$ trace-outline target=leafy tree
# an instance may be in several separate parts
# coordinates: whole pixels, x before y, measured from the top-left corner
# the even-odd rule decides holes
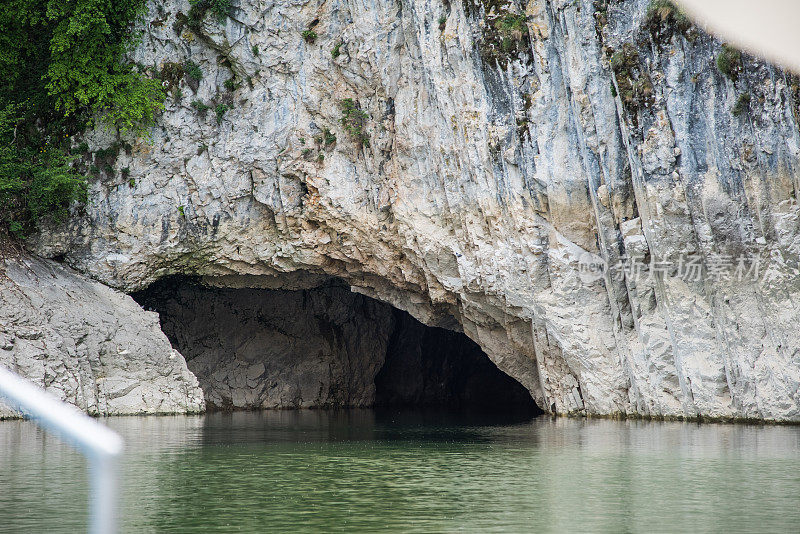
[[[157,111],[163,108],[164,93],[158,80],[148,78],[136,71],[126,56],[139,39],[133,28],[146,12],[145,0],[5,0],[0,7],[0,212],[0,228],[21,235],[28,233],[42,217],[63,218],[71,201],[85,199],[86,178],[74,170],[74,158],[69,152],[72,138],[93,124],[96,117],[113,126],[140,134],[153,122]]]
[[[14,134],[15,109],[12,105],[0,110],[0,208],[0,226],[20,238],[32,231],[39,220],[46,216],[58,222],[67,216],[69,205],[74,201],[86,201],[86,178],[74,170],[72,164],[74,157],[56,144],[45,142],[40,148],[16,140]]]
[[[361,110],[357,103],[351,98],[347,98],[340,101],[340,107],[342,115],[340,122],[351,137],[357,141],[361,147],[369,147],[369,137],[365,130],[367,122],[369,117],[367,113]]]

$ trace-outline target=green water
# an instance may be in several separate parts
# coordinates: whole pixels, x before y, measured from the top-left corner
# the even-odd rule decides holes
[[[448,417],[434,414],[400,415],[362,411],[292,411],[183,417],[111,418],[105,422],[124,436],[128,447],[122,469],[123,503],[120,521],[124,532],[402,531],[407,532],[496,531],[533,532],[800,532],[800,427],[631,422],[539,418],[527,421]],[[0,422],[0,532],[75,532],[86,526],[86,476],[83,458],[27,422]]]

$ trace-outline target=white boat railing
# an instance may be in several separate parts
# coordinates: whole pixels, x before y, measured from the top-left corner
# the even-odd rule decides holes
[[[120,436],[100,423],[8,370],[0,366],[0,396],[13,408],[17,409],[45,429],[55,433],[82,452],[89,462],[91,486],[89,500],[89,532],[93,534],[109,534],[116,531],[117,477],[117,463],[123,449],[123,442]]]

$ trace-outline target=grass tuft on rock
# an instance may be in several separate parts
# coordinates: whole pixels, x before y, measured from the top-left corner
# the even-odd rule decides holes
[[[742,68],[742,52],[727,43],[722,45],[721,49],[716,58],[716,63],[718,70],[733,81],[737,81],[737,80]]]
[[[313,30],[305,30],[301,32],[301,35],[307,44],[313,44],[316,40],[318,36],[316,32]]]
[[[343,126],[350,136],[362,147],[369,147],[369,137],[365,130],[368,114],[360,109],[357,103],[351,98],[345,98],[340,103],[340,108],[342,115],[340,121]]]
[[[748,112],[749,112],[751,100],[751,97],[749,93],[742,93],[738,97],[736,102],[732,109],[733,116],[739,116]]]

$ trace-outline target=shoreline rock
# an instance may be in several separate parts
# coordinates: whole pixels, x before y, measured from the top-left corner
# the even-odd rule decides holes
[[[55,262],[21,254],[0,259],[0,364],[91,415],[110,415],[196,413],[203,411],[205,406],[196,377],[188,370],[183,356],[172,347],[160,328],[157,314],[145,311],[127,295],[90,280]],[[19,415],[0,403],[0,418]]]

